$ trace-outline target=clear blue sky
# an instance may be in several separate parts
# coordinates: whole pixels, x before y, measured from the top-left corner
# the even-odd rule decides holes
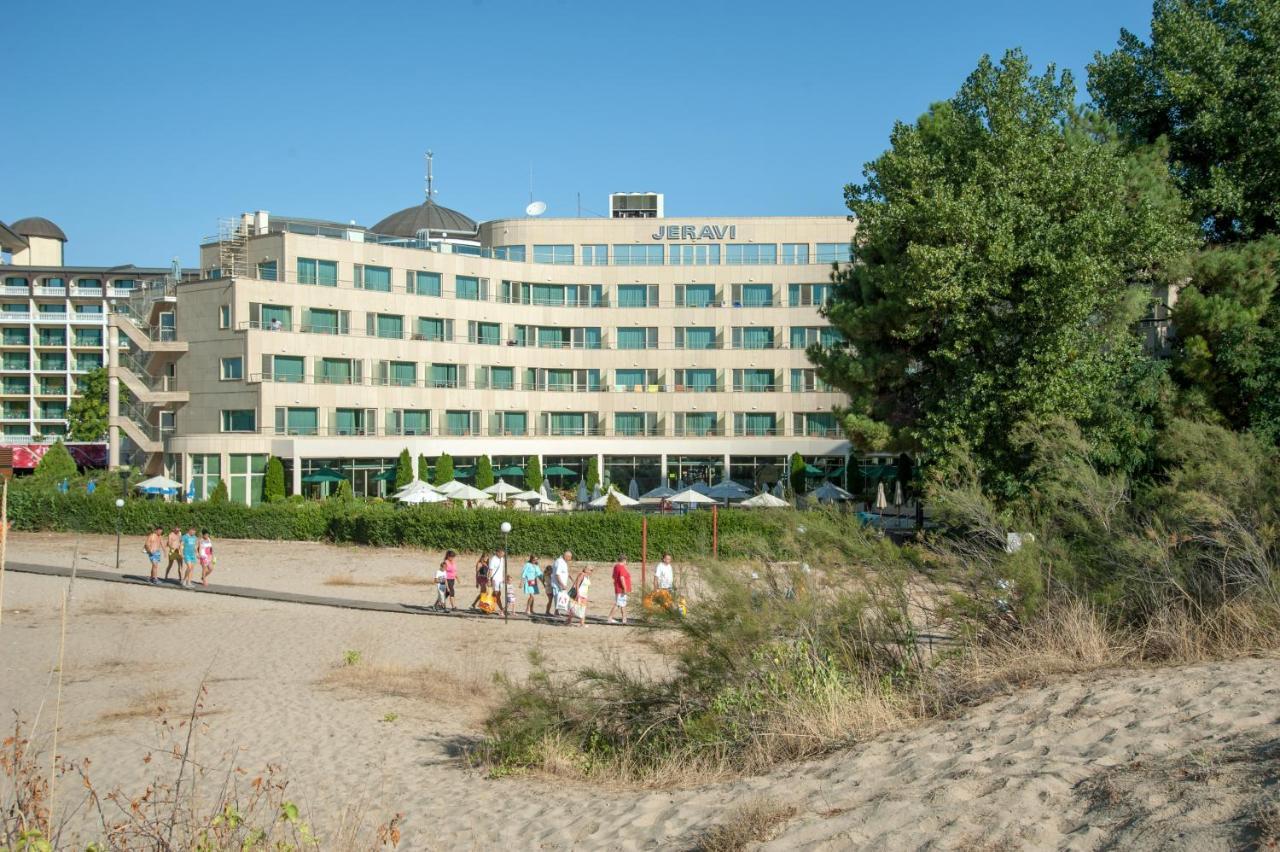
[[[1020,45],[1039,68],[1049,62],[1074,70],[1083,97],[1084,68],[1095,50],[1112,50],[1122,26],[1147,35],[1151,0],[1079,0],[1070,4],[1015,2],[608,2],[458,0],[454,2],[101,3],[13,3],[4,15],[6,82],[1,136],[0,220],[45,215],[68,232],[67,263],[165,265],[173,255],[194,266],[200,239],[215,231],[218,218],[253,209],[368,224],[422,199],[423,151],[435,150],[438,200],[479,220],[523,214],[532,163],[536,194],[555,216],[575,215],[577,192],[586,210],[603,211],[609,191],[665,191],[668,215],[842,214],[842,185],[860,178],[862,165],[883,151],[894,120],[914,120],[931,102],[951,96],[982,55]]]

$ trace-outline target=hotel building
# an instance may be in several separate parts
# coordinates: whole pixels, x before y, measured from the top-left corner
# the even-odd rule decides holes
[[[820,382],[804,352],[809,344],[837,339],[818,309],[830,297],[832,264],[847,263],[854,225],[844,217],[666,218],[661,194],[611,195],[609,217],[504,219],[480,223],[431,201],[398,212],[369,227],[252,213],[230,221],[201,247],[202,278],[166,290],[115,323],[153,353],[151,383],[167,375],[166,396],[114,400],[112,462],[133,460],[191,484],[202,498],[223,478],[235,500],[257,500],[268,454],[283,459],[292,493],[302,493],[304,475],[326,467],[342,471],[360,494],[386,494],[387,484],[373,477],[392,466],[401,449],[434,458],[447,451],[462,468],[487,454],[498,469],[539,455],[542,465],[583,472],[594,455],[603,478],[625,490],[633,477],[643,491],[663,482],[732,478],[749,485],[776,481],[796,451],[821,470],[836,473],[846,466],[850,449],[832,412],[845,398]],[[175,338],[157,342],[157,311],[171,310],[176,295]],[[112,366],[122,384],[138,384],[126,365]],[[159,428],[171,411],[172,431]]]
[[[64,265],[65,232],[50,220],[34,216],[0,227],[0,444],[42,443],[68,434],[67,409],[78,394],[78,384],[86,374],[105,365],[108,357],[108,315],[142,289],[162,283],[175,273],[171,268],[141,268],[131,265],[92,267]],[[172,312],[156,311],[155,322],[172,333]],[[127,345],[120,349],[123,358],[131,362],[137,354]]]

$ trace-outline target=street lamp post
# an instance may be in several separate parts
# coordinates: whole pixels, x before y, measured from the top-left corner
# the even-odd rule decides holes
[[[504,624],[509,620],[509,611],[511,607],[511,599],[509,594],[510,578],[508,567],[508,536],[512,528],[510,522],[504,521],[500,526],[500,530],[503,536],[503,575],[504,579],[503,600]]]
[[[116,548],[116,571],[119,572],[120,568],[120,551],[122,528],[122,512],[125,502],[123,498],[116,498],[115,505],[117,509],[116,524],[117,537]]]

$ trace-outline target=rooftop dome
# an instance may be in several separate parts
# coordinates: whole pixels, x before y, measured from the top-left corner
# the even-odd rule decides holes
[[[415,238],[420,231],[427,230],[434,236],[446,232],[460,236],[474,235],[478,233],[479,227],[473,219],[455,210],[432,203],[424,203],[394,213],[378,222],[369,229],[372,233],[409,238]]]
[[[33,237],[55,239],[66,243],[67,238],[64,232],[53,222],[43,217],[29,217],[14,222],[9,226],[11,230],[23,237]]]

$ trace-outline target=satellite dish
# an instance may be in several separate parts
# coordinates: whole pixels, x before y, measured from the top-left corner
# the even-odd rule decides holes
[[[536,201],[529,204],[526,208],[526,214],[529,216],[538,216],[545,212],[547,208],[546,202]]]

